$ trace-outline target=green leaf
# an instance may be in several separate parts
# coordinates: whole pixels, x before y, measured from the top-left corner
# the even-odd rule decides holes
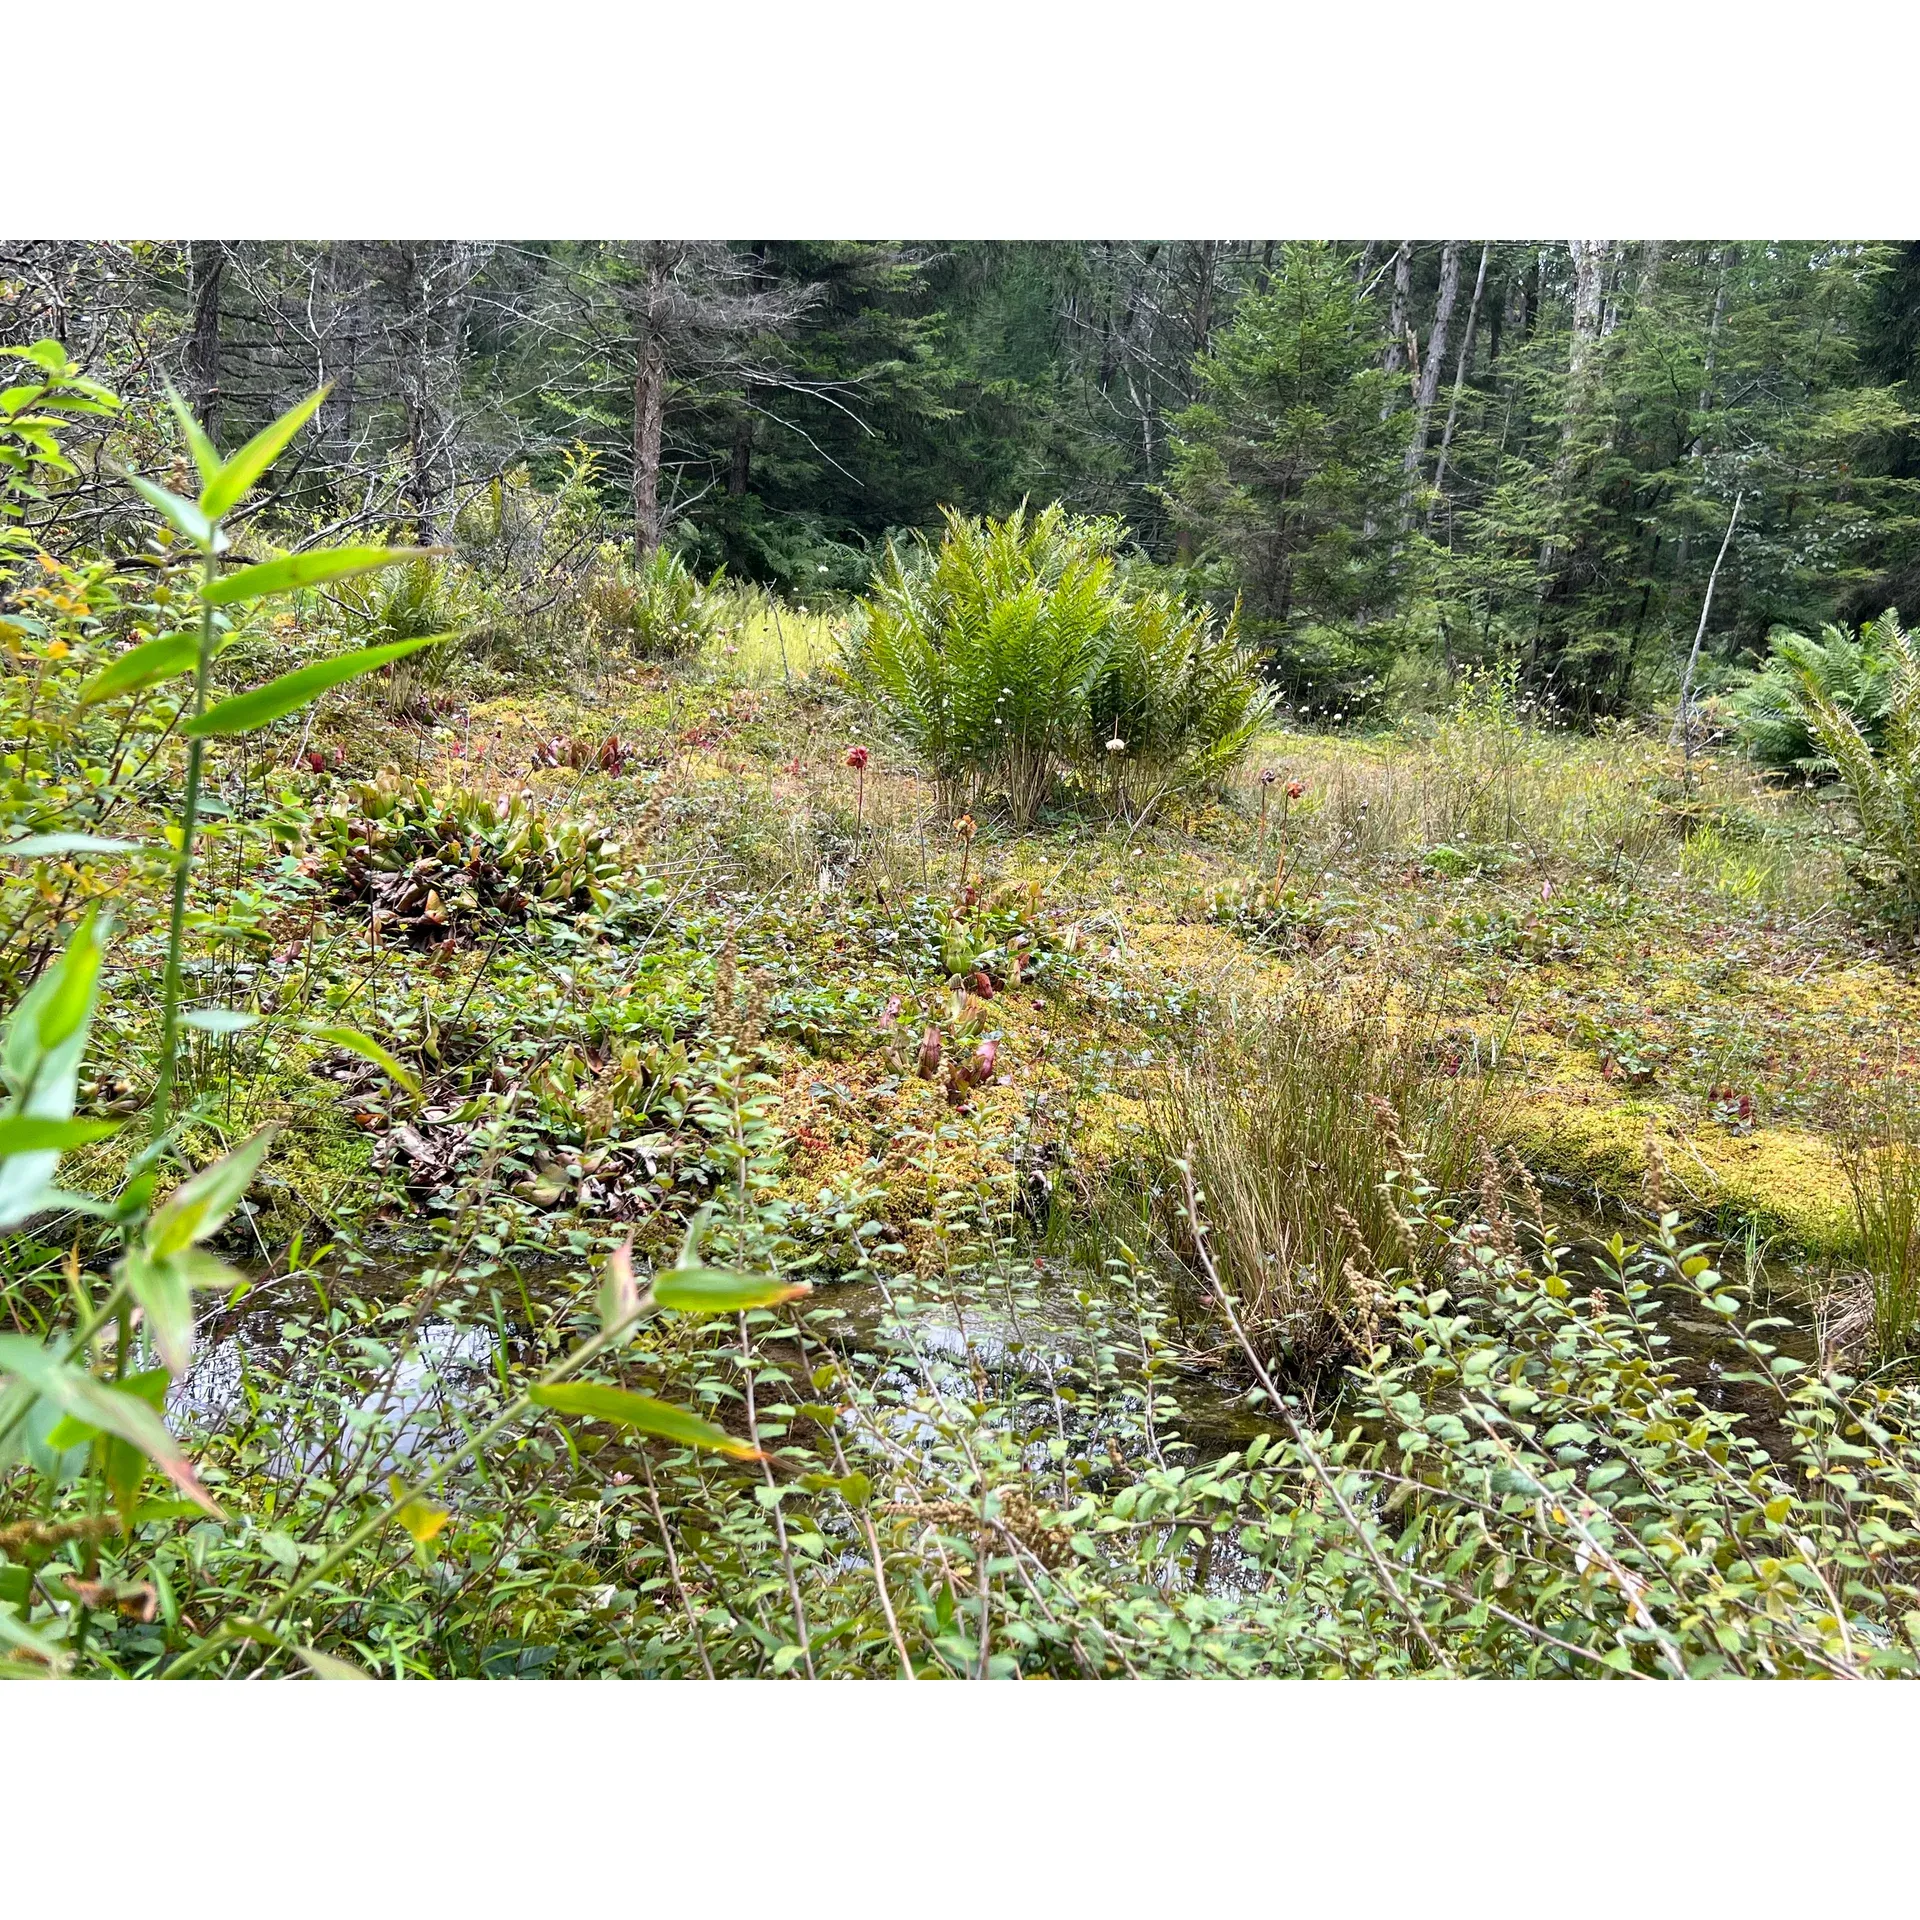
[[[183,631],[146,641],[117,657],[90,679],[80,693],[83,706],[138,690],[194,669],[198,659],[199,636]]]
[[[754,1275],[703,1267],[677,1267],[658,1272],[652,1290],[657,1303],[668,1310],[692,1314],[717,1314],[771,1306],[811,1293],[810,1283],[785,1281],[774,1275]]]
[[[120,1266],[132,1297],[141,1309],[158,1354],[167,1370],[175,1376],[185,1371],[191,1357],[194,1319],[190,1286],[183,1270],[173,1259],[152,1257],[135,1249]]]
[[[221,469],[220,456],[198,421],[171,382],[167,380],[164,384],[165,394],[199,470],[203,485],[212,481]]]
[[[181,731],[190,737],[224,736],[251,732],[307,704],[328,689],[452,636],[443,634],[370,647],[287,673],[245,694],[218,703],[185,725]]]
[[[0,1670],[15,1675],[23,1675],[31,1671],[41,1671],[48,1675],[63,1674],[71,1661],[63,1649],[24,1624],[8,1607],[0,1604],[0,1642],[33,1656],[45,1665],[43,1669],[29,1669],[23,1663],[7,1662]]]
[[[678,1407],[613,1386],[596,1383],[569,1383],[531,1389],[530,1396],[534,1403],[557,1411],[628,1427],[668,1442],[719,1452],[741,1459],[764,1458],[757,1448],[722,1429]]]
[[[77,1093],[78,1072],[90,1025],[109,923],[90,910],[69,938],[59,962],[44,972],[16,1006],[0,1048],[0,1069],[14,1098],[11,1113],[25,1119],[71,1121]],[[0,1228],[12,1226],[48,1206],[71,1204],[71,1196],[57,1195],[49,1184],[58,1164],[59,1148],[19,1150],[0,1161]]]
[[[72,373],[74,365],[63,345],[54,339],[43,339],[29,346],[0,348],[0,356],[24,359],[40,367],[55,379],[61,379]]]
[[[0,847],[0,855],[22,858],[59,857],[83,853],[115,853],[135,850],[140,843],[79,833],[52,833],[30,836]]]
[[[259,1024],[261,1016],[255,1013],[223,1008],[191,1009],[180,1016],[181,1024],[202,1031],[218,1035],[228,1035],[247,1030]]]
[[[316,1679],[327,1681],[368,1681],[373,1677],[356,1664],[343,1658],[321,1652],[309,1646],[293,1643],[284,1643],[304,1662]]]
[[[417,1099],[422,1096],[418,1079],[386,1049],[369,1036],[353,1028],[341,1026],[308,1026],[305,1031],[310,1037],[353,1053],[375,1065],[407,1093]]]
[[[58,967],[53,970],[52,989],[39,1007],[36,1036],[39,1047],[49,1054],[83,1030],[90,1019],[97,995],[98,977],[104,953],[104,943],[95,936],[91,911],[69,940]]]
[[[132,1513],[148,1468],[147,1457],[122,1439],[109,1437],[104,1466],[110,1493],[124,1520]],[[160,1415],[164,1413],[165,1398],[173,1376],[163,1367],[129,1376],[115,1383],[118,1390],[134,1394],[143,1399]]]
[[[432,548],[389,548],[366,546],[306,552],[250,566],[219,579],[203,591],[204,600],[217,605],[297,591],[312,586],[426,558],[444,550]]]
[[[205,486],[199,505],[209,520],[219,520],[245,497],[254,485],[323,402],[330,388],[324,386],[264,428],[227,460]]]
[[[42,1118],[20,1114],[0,1115],[0,1158],[26,1152],[49,1151],[60,1153],[105,1137],[119,1130],[121,1122]]]
[[[232,1152],[197,1173],[177,1188],[147,1222],[143,1245],[148,1258],[160,1262],[215,1233],[239,1203],[278,1128],[270,1124],[258,1130]]]
[[[199,506],[138,475],[128,472],[123,476],[134,491],[189,541],[204,552],[214,547],[214,529],[207,516]]]
[[[229,1291],[245,1277],[204,1251],[190,1248],[156,1259],[140,1248],[131,1252],[120,1266],[129,1288],[146,1314],[149,1329],[166,1370],[175,1377],[184,1372],[192,1357],[194,1317],[191,1295],[194,1289]]]
[[[222,1511],[199,1483],[186,1456],[157,1413],[139,1395],[119,1390],[66,1363],[33,1339],[16,1335],[0,1335],[0,1370],[13,1375],[58,1408],[136,1447],[189,1497],[218,1518]]]

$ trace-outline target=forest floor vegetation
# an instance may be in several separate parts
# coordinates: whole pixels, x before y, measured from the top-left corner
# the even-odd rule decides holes
[[[1761,1590],[1788,1576],[1741,1528],[1785,1526],[1778,1459],[1838,1446],[1840,1389],[1809,1372],[1760,1410],[1665,1364],[1708,1349],[1647,1328],[1677,1288],[1760,1369],[1846,1327],[1863,1362],[1862,1261],[1864,1087],[1906,1084],[1918,1001],[1906,950],[1840,911],[1841,841],[1825,800],[1629,730],[1584,739],[1525,725],[1483,692],[1443,719],[1367,736],[1267,732],[1223,791],[1128,825],[1084,804],[955,818],[827,671],[828,621],[787,612],[682,664],[611,663],[591,686],[473,676],[457,701],[425,715],[363,700],[218,768],[190,998],[375,1031],[412,1085],[350,1048],[267,1049],[256,1029],[191,1032],[189,1158],[280,1128],[220,1243],[247,1279],[201,1316],[195,1361],[167,1402],[237,1527],[160,1511],[115,1565],[112,1531],[51,1496],[0,1536],[67,1628],[29,1634],[18,1665],[162,1671],[262,1565],[300,1592],[267,1638],[230,1638],[222,1661],[407,1673],[1856,1671],[1911,1661],[1884,1626],[1903,1586],[1785,1618]],[[610,1259],[665,1273],[688,1250],[816,1284],[807,1304],[658,1328],[631,1355],[628,1378],[688,1396],[759,1468],[538,1423],[451,1473],[385,1558],[304,1589],[368,1485],[483,1422],[580,1334],[586,1299]],[[1596,1498],[1609,1446],[1663,1499],[1677,1459],[1744,1462],[1707,1534],[1670,1549],[1537,1490],[1586,1445]],[[136,1106],[154,1021],[159,892],[110,953],[81,1111]],[[29,1242],[7,1299],[18,1334],[52,1326],[71,1288],[72,1237]],[[1463,1426],[1460,1381],[1564,1401],[1559,1426]],[[1868,1483],[1889,1512],[1907,1499],[1895,1373]],[[129,1148],[115,1137],[69,1155],[66,1183],[109,1194]],[[1851,1521],[1795,1550],[1816,1586],[1849,1551]],[[1739,1321],[1751,1282],[1789,1321]],[[1427,1522],[1394,1517],[1418,1480]]]

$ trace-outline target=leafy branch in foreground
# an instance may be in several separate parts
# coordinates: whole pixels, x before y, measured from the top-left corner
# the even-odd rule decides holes
[[[169,388],[169,400],[204,484],[197,500],[187,500],[138,475],[127,474],[128,484],[199,554],[200,561],[198,641],[189,649],[175,644],[165,656],[149,652],[136,677],[142,686],[192,671],[194,682],[189,714],[181,729],[189,743],[185,786],[172,839],[175,852],[159,1052],[151,1120],[154,1139],[164,1134],[172,1119],[187,896],[191,878],[207,737],[249,733],[311,702],[325,691],[434,642],[428,638],[372,648],[291,672],[208,708],[209,677],[218,640],[235,618],[221,610],[419,559],[421,550],[353,547],[314,551],[220,575],[220,556],[229,546],[222,519],[242,503],[326,397],[322,387],[223,460],[189,409]]]

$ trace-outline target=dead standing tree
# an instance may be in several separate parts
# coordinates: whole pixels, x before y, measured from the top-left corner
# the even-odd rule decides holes
[[[816,289],[806,285],[767,285],[754,260],[717,241],[654,240],[607,247],[598,264],[616,293],[632,366],[632,501],[636,558],[644,559],[659,546],[667,521],[661,490],[665,425],[669,403],[677,388],[692,392],[790,384],[778,362],[780,341],[816,297]]]

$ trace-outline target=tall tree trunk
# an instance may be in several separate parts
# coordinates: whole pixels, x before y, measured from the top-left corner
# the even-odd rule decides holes
[[[190,404],[211,439],[218,445],[221,371],[221,294],[226,265],[225,244],[218,241],[193,241],[189,250],[189,273],[193,312],[185,359]]]
[[[1726,306],[1728,251],[1716,249],[1714,257],[1717,264],[1716,293],[1704,357],[1702,383],[1696,405],[1695,431],[1688,448],[1688,461],[1696,465],[1703,460],[1707,417],[1712,403],[1717,351],[1717,339]],[[1690,528],[1683,527],[1677,545],[1675,565],[1676,581],[1683,580],[1690,560]],[[1736,242],[1731,251],[1737,261],[1739,250]]]
[[[1717,353],[1717,340],[1726,307],[1728,258],[1725,252],[1719,252],[1715,300],[1704,358],[1702,385],[1697,401],[1698,429],[1689,448],[1689,458],[1697,462],[1703,457],[1706,417],[1712,402]],[[1737,242],[1731,249],[1736,261],[1740,253]]]
[[[1440,280],[1436,298],[1435,315],[1417,377],[1414,428],[1403,463],[1404,471],[1412,483],[1423,464],[1432,413],[1445,358],[1453,308],[1458,297],[1460,244],[1456,239],[1443,242]]]
[[[748,493],[754,440],[754,416],[743,410],[736,418],[727,494],[733,498],[742,498]]]
[[[1464,382],[1469,368],[1478,316],[1485,284],[1491,243],[1483,242],[1466,325],[1456,366],[1456,372],[1450,404],[1437,457],[1434,485],[1437,503],[1444,486],[1449,455],[1459,414]]]
[[[635,364],[633,399],[633,498],[636,560],[644,561],[658,548],[663,530],[659,494],[662,438],[668,367],[666,326],[671,277],[680,256],[670,242],[648,242],[645,249],[645,275],[634,320]]]
[[[435,281],[440,245],[432,242],[393,242],[399,270],[396,277],[402,319],[396,333],[400,360],[400,390],[407,432],[408,462],[405,492],[421,542],[430,543],[435,539],[438,498],[437,461],[443,429],[435,402]]]
[[[348,501],[356,467],[355,433],[358,374],[370,330],[365,265],[356,242],[326,242],[315,268],[319,314],[316,375],[330,390],[316,417],[314,434],[340,504]]]
[[[1598,367],[1606,273],[1611,244],[1606,241],[1568,241],[1575,272],[1572,329],[1560,451],[1554,468],[1554,492],[1563,504],[1571,495],[1580,427],[1587,412]],[[1553,569],[1559,550],[1552,536],[1542,543],[1540,564],[1543,575]]]
[[[1215,302],[1216,282],[1217,241],[1195,242],[1197,280],[1192,324],[1193,356],[1196,361],[1208,351]]]
[[[654,335],[641,341],[634,382],[633,483],[636,558],[644,561],[658,548],[661,532],[659,485],[666,377],[665,345]]]
[[[1407,363],[1405,340],[1411,288],[1411,268],[1412,242],[1402,240],[1394,258],[1394,284],[1387,329],[1388,337],[1383,366],[1388,375],[1400,373]]]
[[[1569,417],[1574,417],[1583,408],[1595,348],[1601,336],[1602,305],[1610,242],[1600,241],[1569,241],[1568,246],[1574,262],[1575,280],[1572,338],[1569,365]]]

